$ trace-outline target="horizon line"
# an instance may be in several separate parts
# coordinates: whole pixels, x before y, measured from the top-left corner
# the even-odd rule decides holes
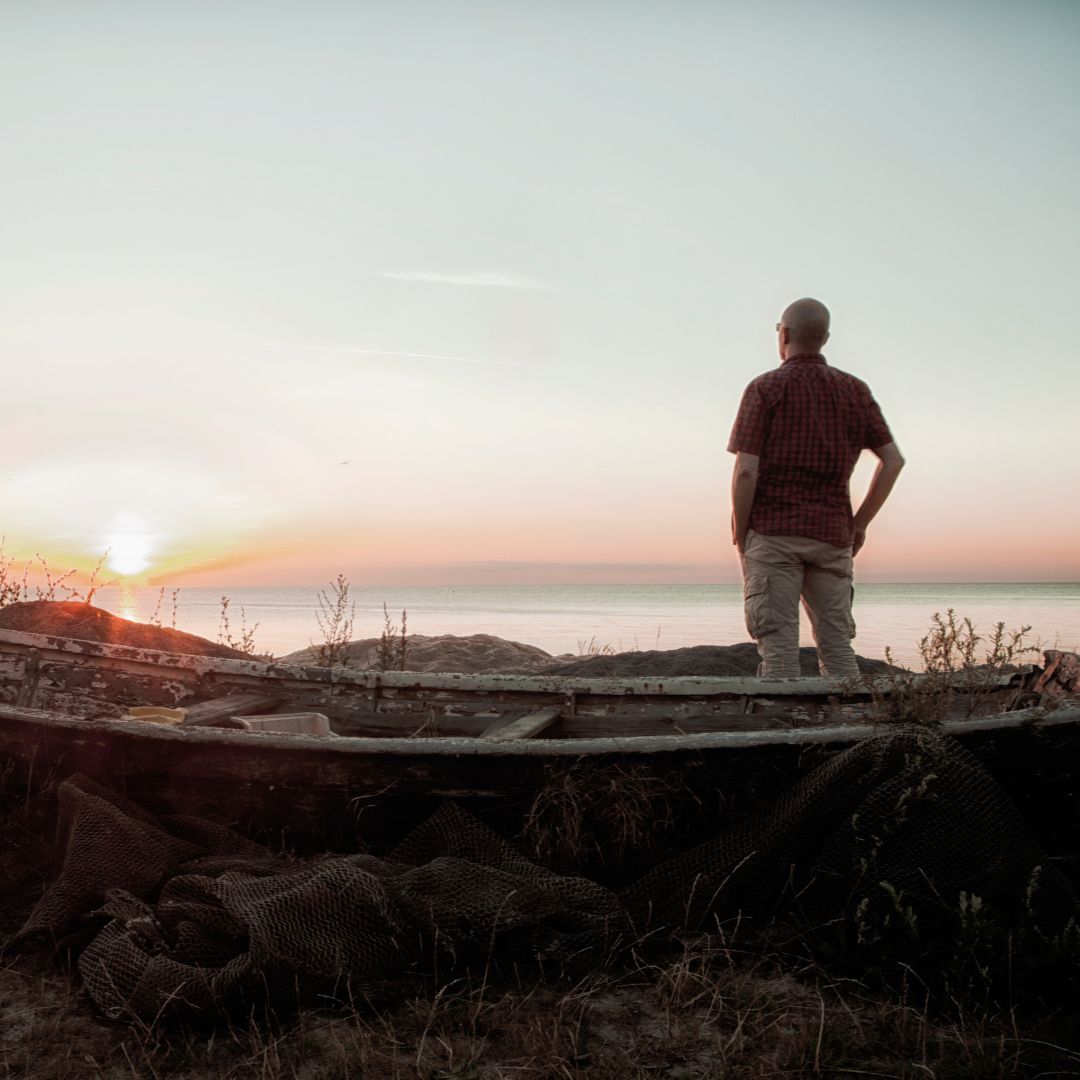
[[[704,588],[724,586],[743,586],[741,581],[734,579],[730,581],[624,581],[610,582],[576,581],[571,580],[546,582],[527,581],[507,582],[372,582],[349,581],[349,585],[361,588],[495,588],[518,587],[527,588],[582,587],[608,588],[615,587],[681,587]],[[1075,578],[1005,579],[982,578],[974,579],[878,579],[857,581],[855,585],[931,585],[939,587],[961,585],[1080,585],[1080,576]],[[327,588],[328,582],[303,582],[244,584],[232,582],[216,582],[193,585],[156,580],[152,582],[114,581],[97,589],[131,587],[152,588]]]

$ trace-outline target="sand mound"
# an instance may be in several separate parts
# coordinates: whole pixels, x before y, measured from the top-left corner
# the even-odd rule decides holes
[[[12,604],[0,610],[0,629],[121,645],[191,655],[251,659],[239,651],[192,634],[168,628],[134,622],[115,616],[104,610],[82,602],[33,601]]]
[[[410,636],[405,671],[480,674],[547,674],[585,676],[671,677],[676,676],[754,676],[760,659],[754,644],[749,642],[732,645],[707,645],[668,650],[634,651],[619,654],[576,657],[552,655],[537,647],[484,634],[470,635]],[[378,638],[372,638],[350,642],[344,665],[357,670],[372,670],[378,666]],[[318,648],[312,647],[282,657],[280,662],[304,665],[318,664]],[[805,647],[799,656],[803,675],[818,675],[816,651]],[[887,671],[885,662],[858,657],[860,669],[867,674]]]
[[[665,676],[755,676],[760,659],[755,645],[751,641],[734,645],[707,645],[660,651],[654,650],[592,656],[554,663],[547,669],[548,673],[563,675],[654,677]],[[819,675],[816,650],[807,647],[800,650],[801,675]],[[888,670],[888,665],[880,661],[857,656],[860,672],[875,674]]]
[[[432,636],[412,635],[408,637],[405,670],[420,672],[532,674],[545,672],[556,659],[541,648],[485,634],[467,636],[445,635]],[[344,662],[345,666],[359,670],[374,670],[378,665],[378,637],[349,642]],[[281,663],[307,665],[320,663],[318,647],[310,647],[280,658]]]

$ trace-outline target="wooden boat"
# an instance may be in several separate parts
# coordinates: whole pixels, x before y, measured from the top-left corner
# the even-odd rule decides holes
[[[107,780],[167,811],[225,814],[230,820],[266,828],[292,828],[331,816],[353,820],[359,811],[400,815],[403,806],[445,797],[527,802],[556,768],[646,770],[714,791],[767,775],[782,783],[824,753],[881,731],[876,721],[896,684],[888,679],[862,682],[827,679],[696,678],[644,679],[363,672],[171,654],[101,643],[0,630],[0,759],[14,762],[32,783],[78,771]],[[955,714],[944,719],[943,728],[997,764],[995,775],[1057,791],[1062,777],[1076,774],[1080,727],[1080,656],[1053,653],[1043,667],[957,685]],[[237,731],[245,717],[276,713],[319,713],[329,718],[334,737]],[[171,727],[120,718],[134,705],[180,706],[187,710],[184,724]]]

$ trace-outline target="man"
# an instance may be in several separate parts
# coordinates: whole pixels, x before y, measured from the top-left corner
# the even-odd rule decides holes
[[[853,558],[865,543],[867,528],[889,495],[905,462],[866,383],[829,365],[820,351],[829,337],[829,311],[820,301],[807,298],[791,303],[777,325],[780,366],[753,380],[745,390],[727,449],[736,455],[732,487],[732,535],[743,562],[745,620],[761,655],[760,676],[783,677],[799,676],[799,606],[800,596],[810,619],[822,674],[843,677],[859,675],[852,643]],[[871,485],[857,512],[853,515],[848,484],[862,449],[870,449],[879,460]]]

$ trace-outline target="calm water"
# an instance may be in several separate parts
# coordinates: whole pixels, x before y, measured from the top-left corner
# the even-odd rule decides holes
[[[354,637],[377,637],[382,627],[382,601],[395,613],[407,608],[409,632],[428,635],[486,633],[539,646],[553,654],[582,652],[590,641],[618,650],[668,648],[699,644],[728,644],[748,640],[742,616],[740,585],[544,586],[422,587],[354,587],[351,592],[357,606]],[[1010,629],[1031,625],[1030,641],[1070,649],[1080,648],[1080,583],[936,584],[866,584],[858,587],[855,614],[859,629],[855,648],[863,655],[880,658],[888,645],[899,659],[914,663],[918,641],[926,632],[933,614],[951,608],[972,620],[978,631],[988,632],[1000,620]],[[242,607],[247,625],[258,624],[254,639],[259,649],[279,656],[318,641],[316,587],[181,588],[176,613],[176,628],[217,639],[223,593],[230,597],[229,615],[234,638],[239,634]],[[145,621],[152,617],[159,595],[156,587],[102,589],[97,602],[116,614]],[[169,626],[174,615],[168,589],[159,611],[163,625]],[[810,643],[809,628],[804,625],[803,643]]]

